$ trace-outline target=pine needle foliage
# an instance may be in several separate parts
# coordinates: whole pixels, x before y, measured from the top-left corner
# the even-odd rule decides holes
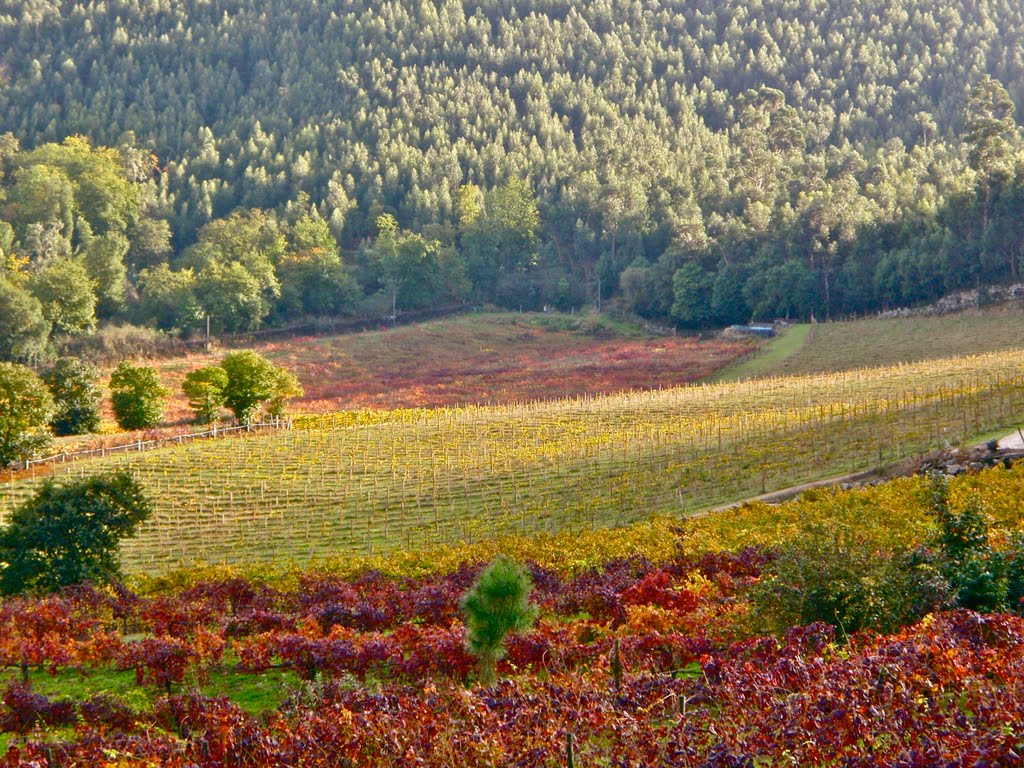
[[[496,664],[505,654],[504,641],[509,632],[521,632],[531,627],[537,616],[539,610],[528,601],[533,582],[526,569],[509,558],[499,557],[484,570],[473,587],[463,598],[460,605],[465,617],[468,632],[467,647],[479,660],[479,682],[486,686],[493,685],[496,680]]]

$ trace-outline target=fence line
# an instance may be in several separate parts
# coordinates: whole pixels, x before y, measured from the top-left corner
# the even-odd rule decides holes
[[[104,457],[118,452],[145,451],[196,440],[213,439],[237,432],[250,432],[269,429],[292,429],[292,417],[283,419],[277,418],[271,421],[220,428],[215,425],[212,430],[149,440],[141,440],[110,447],[103,447],[73,452],[64,452],[36,459],[26,459],[21,464],[20,469],[28,471],[31,467],[53,463],[64,463],[90,457]]]

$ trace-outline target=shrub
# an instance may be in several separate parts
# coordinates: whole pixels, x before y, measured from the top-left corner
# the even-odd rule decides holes
[[[1024,615],[1024,534],[1017,532],[1011,537],[1005,559],[1007,584],[1006,605],[1007,609]]]
[[[955,593],[957,606],[982,612],[999,611],[1006,607],[1010,585],[1007,556],[992,549],[988,539],[988,523],[975,497],[969,498],[960,511],[956,511],[949,505],[948,480],[941,473],[932,473],[930,480],[932,512],[940,527],[936,542],[945,560],[943,570]]]
[[[61,339],[58,351],[63,355],[89,359],[97,364],[104,365],[131,358],[180,355],[188,352],[189,347],[181,341],[151,328],[124,323],[103,325],[93,334],[83,337],[70,337]]]
[[[800,540],[783,547],[753,590],[754,615],[772,631],[781,631],[790,626],[824,622],[832,625],[847,635],[863,629],[891,631],[949,603],[949,590],[936,557],[927,550],[904,553],[893,553],[879,549],[847,527],[828,529],[819,526],[808,529]]]

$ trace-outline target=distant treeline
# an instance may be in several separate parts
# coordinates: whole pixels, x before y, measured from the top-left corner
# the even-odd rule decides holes
[[[667,0],[314,1],[166,0],[11,0],[0,4],[0,133],[0,236],[7,306],[20,306],[21,321],[0,317],[0,335],[6,327],[36,329],[7,356],[36,355],[50,334],[85,333],[104,318],[188,330],[210,319],[218,329],[237,330],[371,308],[381,313],[473,300],[527,308],[580,306],[616,297],[638,314],[693,327],[775,316],[830,317],[929,300],[951,289],[1017,278],[1024,244],[1024,157],[1013,113],[1024,97],[1024,6],[1011,0],[763,0]]]

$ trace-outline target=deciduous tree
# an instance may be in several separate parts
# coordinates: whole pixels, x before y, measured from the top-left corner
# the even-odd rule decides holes
[[[225,219],[214,221],[202,228],[197,242],[185,254],[183,266],[195,268],[197,276],[196,293],[203,307],[220,327],[231,331],[256,328],[270,312],[272,303],[280,294],[280,285],[274,269],[286,251],[287,242],[274,217],[262,211],[253,210],[246,212],[237,212]]]
[[[410,309],[429,305],[434,299],[440,287],[438,266],[439,244],[436,240],[429,240],[419,234],[399,230],[396,219],[390,214],[382,214],[377,220],[379,235],[373,249],[373,256],[395,309]]]
[[[260,355],[252,351],[246,350],[228,354],[220,364],[227,376],[227,384],[224,390],[224,403],[233,412],[239,423],[250,423],[257,415],[262,403],[273,396],[278,383],[279,369]]]
[[[358,295],[358,286],[348,269],[342,262],[337,244],[326,221],[318,216],[306,215],[298,220],[292,230],[291,249],[282,259],[276,270],[281,284],[281,294],[277,312],[286,316],[312,315],[317,316],[333,315],[352,310]]]
[[[76,435],[94,432],[99,428],[101,420],[101,395],[98,385],[99,374],[94,366],[76,358],[61,358],[43,375],[43,379],[53,396],[56,407],[55,413],[50,423],[56,435]]]
[[[44,317],[52,323],[54,331],[75,335],[87,333],[96,326],[96,295],[87,270],[80,260],[73,258],[62,258],[53,261],[33,276],[29,284],[32,292],[41,303]]]
[[[137,278],[140,295],[137,313],[141,321],[154,324],[159,328],[165,330],[192,328],[200,324],[204,314],[196,296],[196,281],[194,273],[190,268],[174,272],[167,264],[160,264],[154,267],[142,270]]]
[[[51,324],[44,316],[41,302],[30,293],[0,278],[0,358],[12,361],[30,361],[39,357],[45,349],[49,336]]]
[[[164,398],[170,394],[161,384],[156,370],[149,366],[135,366],[127,362],[122,362],[111,375],[110,384],[112,404],[115,416],[121,428],[127,430],[145,429],[157,426],[163,417]]]
[[[0,363],[0,468],[29,457],[49,444],[51,440],[48,425],[55,410],[53,399],[44,382],[29,368],[15,363]]]
[[[8,595],[31,590],[51,591],[85,581],[108,582],[120,577],[116,548],[122,538],[132,534],[152,512],[152,507],[138,482],[127,472],[122,471],[109,476],[96,476],[62,486],[48,479],[33,497],[14,510],[8,526],[0,531],[0,593]]]
[[[710,276],[695,261],[688,261],[674,274],[672,282],[674,299],[671,311],[673,317],[684,326],[692,328],[700,328],[709,321],[712,315],[711,304],[713,282]]]
[[[211,423],[217,419],[218,413],[225,401],[225,392],[228,386],[228,375],[222,367],[216,366],[209,366],[192,371],[186,375],[182,385],[183,392],[189,399],[189,405],[195,413],[196,421],[201,424]]]
[[[273,390],[271,397],[267,400],[267,414],[273,418],[284,418],[287,414],[287,406],[289,401],[304,394],[304,390],[296,377],[290,372],[283,368],[278,368]]]

